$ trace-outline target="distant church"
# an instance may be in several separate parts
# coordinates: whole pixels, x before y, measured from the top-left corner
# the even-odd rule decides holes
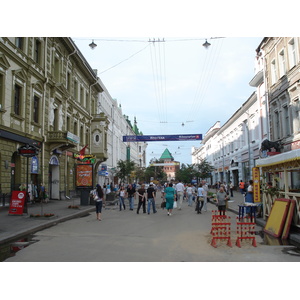
[[[180,169],[180,162],[174,161],[174,159],[172,155],[168,149],[166,148],[160,158],[160,161],[166,164],[166,165],[163,166],[163,170],[167,175],[167,180],[169,181],[173,179],[174,181],[175,177],[176,171]]]

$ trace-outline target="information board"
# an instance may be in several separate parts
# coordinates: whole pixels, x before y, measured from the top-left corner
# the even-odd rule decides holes
[[[76,184],[77,188],[93,188],[93,165],[91,164],[77,164],[76,167]]]
[[[24,209],[26,193],[25,191],[12,191],[12,195],[11,197],[9,210],[9,214],[18,215],[22,215],[24,211]]]

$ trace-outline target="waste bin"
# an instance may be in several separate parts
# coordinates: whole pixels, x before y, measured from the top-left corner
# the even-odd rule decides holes
[[[80,201],[80,205],[83,206],[88,206],[90,201],[89,202],[90,198],[90,189],[83,189],[81,190]]]

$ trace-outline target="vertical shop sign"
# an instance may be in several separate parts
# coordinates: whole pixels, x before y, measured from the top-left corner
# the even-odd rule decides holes
[[[253,167],[252,170],[253,188],[253,199],[254,203],[256,203],[261,202],[260,195],[260,175],[259,168],[257,167]]]
[[[38,165],[39,167],[38,162],[38,158],[35,156],[31,158],[31,174],[38,174]]]

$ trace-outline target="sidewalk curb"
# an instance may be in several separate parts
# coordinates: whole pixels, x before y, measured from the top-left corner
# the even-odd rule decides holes
[[[80,211],[73,213],[69,215],[56,218],[57,219],[50,220],[46,223],[30,227],[24,230],[19,231],[6,237],[5,238],[0,240],[0,245],[1,245],[13,242],[25,236],[36,233],[37,232],[56,225],[63,222],[73,219],[85,216],[86,215],[95,210],[95,208],[93,207],[88,207],[90,208],[85,208]]]

